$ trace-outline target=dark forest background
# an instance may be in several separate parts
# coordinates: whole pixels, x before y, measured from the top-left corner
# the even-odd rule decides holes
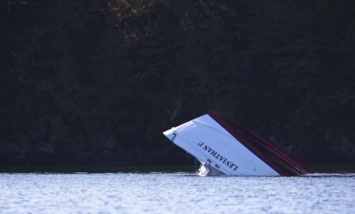
[[[252,123],[294,156],[306,164],[342,164],[355,163],[355,1],[343,0],[119,0],[1,0],[0,8],[0,165],[34,165],[97,164],[111,165],[174,164],[192,163],[192,159],[162,136],[163,131],[206,113],[210,110],[230,113]]]

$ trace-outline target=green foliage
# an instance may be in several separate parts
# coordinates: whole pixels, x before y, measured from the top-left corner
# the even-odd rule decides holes
[[[201,0],[197,1],[139,0],[79,0],[41,1],[1,1],[0,6],[0,64],[1,68],[0,89],[0,164],[153,164],[174,163],[182,161],[190,162],[192,158],[186,158],[161,135],[162,131],[205,113],[210,110],[230,112],[255,124],[292,153],[308,162],[343,162],[355,160],[354,132],[355,76],[355,3],[351,1],[318,0],[314,1],[249,0],[231,1]]]

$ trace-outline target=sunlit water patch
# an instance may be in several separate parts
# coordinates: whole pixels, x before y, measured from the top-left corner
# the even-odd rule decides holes
[[[38,174],[0,173],[0,213],[148,213],[350,213],[354,213],[355,207],[355,174],[312,174],[300,177],[199,177],[194,174],[184,173],[106,173]]]

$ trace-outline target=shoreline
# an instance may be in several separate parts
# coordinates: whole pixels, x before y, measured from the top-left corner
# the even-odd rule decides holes
[[[126,173],[131,173],[133,172],[138,173],[161,172],[196,172],[195,167],[190,165],[163,165],[141,166],[106,166],[94,165],[92,166],[0,166],[0,173],[76,173],[80,172],[89,173],[117,173],[121,172]],[[305,165],[312,173],[355,173],[355,165]]]

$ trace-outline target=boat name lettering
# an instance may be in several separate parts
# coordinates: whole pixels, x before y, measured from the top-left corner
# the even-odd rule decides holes
[[[216,151],[207,145],[202,142],[199,142],[197,145],[210,154],[215,158],[220,161],[227,166],[235,171],[238,167],[237,165],[230,161],[226,158],[224,157]]]

